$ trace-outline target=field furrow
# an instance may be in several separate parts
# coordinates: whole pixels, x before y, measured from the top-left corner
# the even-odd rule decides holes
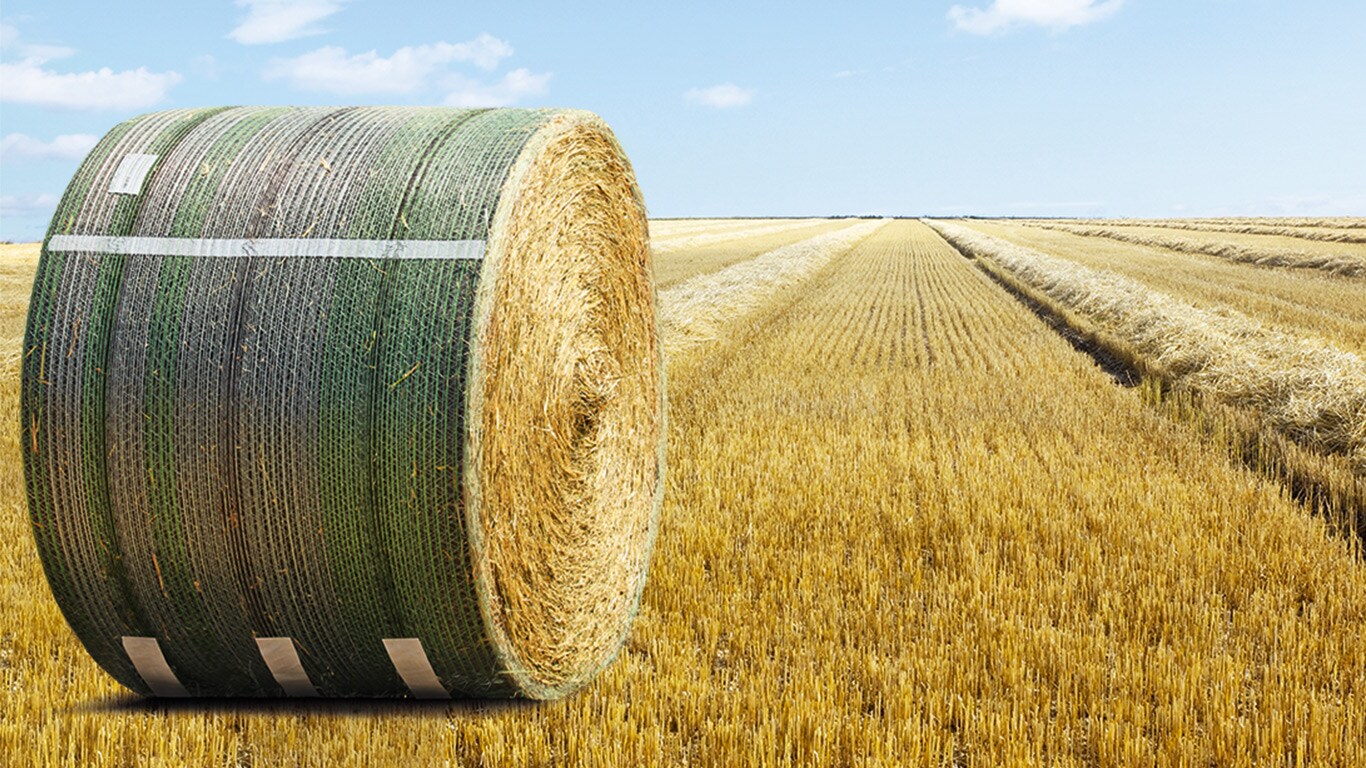
[[[1111,226],[1154,227],[1168,230],[1268,235],[1328,242],[1366,243],[1366,234],[1360,227],[1282,224],[1271,221],[1260,221],[1244,222],[1197,219],[1193,220],[1108,219],[1089,222],[1096,225]],[[1071,221],[1066,223],[1079,224],[1083,222]]]
[[[787,220],[769,219],[701,219],[697,220],[651,220],[650,225],[650,233],[653,241],[660,242],[696,234],[729,231],[736,231],[775,224]]]
[[[1345,278],[1307,270],[1266,270],[1207,255],[1179,253],[1167,249],[1002,222],[973,221],[964,223],[981,232],[1088,266],[1125,275],[1163,292],[1208,309],[1231,308],[1286,332],[1310,338],[1316,337],[1366,357],[1366,280]]]
[[[798,230],[810,229],[830,221],[822,219],[795,219],[778,221],[770,223],[751,223],[740,228],[687,234],[677,237],[662,239],[651,244],[656,252],[663,254],[684,250],[689,250],[718,243]]]
[[[1132,357],[1174,384],[1214,396],[1225,403],[1265,416],[1273,426],[1291,438],[1328,453],[1341,454],[1363,474],[1366,467],[1366,360],[1320,341],[1281,333],[1234,311],[1212,312],[1181,301],[1114,272],[1094,269],[982,233],[961,224],[939,221],[932,226],[955,246],[972,257],[986,259],[1086,319],[1127,346]]]
[[[1192,231],[1177,231],[1155,227],[1072,224],[1048,221],[1031,221],[1028,226],[1059,230],[1090,237],[1102,237],[1129,243],[1159,247],[1187,253],[1197,253],[1264,267],[1282,267],[1322,271],[1331,274],[1359,277],[1366,276],[1366,244],[1316,241],[1292,237],[1259,234],[1211,233]]]
[[[1366,217],[1359,216],[1331,217],[1311,217],[1281,216],[1279,217],[1216,217],[1196,219],[1194,221],[1206,221],[1219,224],[1240,225],[1255,224],[1300,228],[1361,229],[1366,229]],[[1179,219],[1178,221],[1191,221],[1191,219]]]
[[[1345,733],[1364,724],[1358,711],[1366,665],[1353,628],[1366,607],[1337,602],[1333,611],[1303,613],[1300,590],[1314,584],[1325,608],[1329,595],[1362,594],[1366,579],[1347,546],[1279,493],[1143,407],[942,242],[914,224],[895,222],[820,273],[792,301],[672,366],[673,471],[659,568],[646,595],[649,621],[669,638],[648,646],[665,666],[704,671],[678,732],[704,755],[720,749],[740,763],[792,760],[913,764],[925,762],[1094,764],[1132,762],[1246,764],[1294,752],[1297,737],[1314,741],[1320,760],[1350,759],[1359,748]],[[926,355],[870,356],[866,325],[889,301],[908,328],[930,327]]]
[[[779,292],[797,286],[882,225],[882,221],[863,221],[840,229],[826,232],[770,251],[718,271],[699,275],[661,291],[658,323],[663,337],[666,357],[674,357],[717,338],[721,328],[738,323],[769,301]]]
[[[664,220],[652,219],[649,224],[650,237],[655,240],[681,236],[686,234],[707,231],[716,231],[728,228],[739,226],[739,221],[722,219],[716,220]]]
[[[761,255],[770,251],[852,226],[848,220],[827,221],[821,220],[808,220],[806,225],[786,228],[780,231],[756,234],[748,233],[721,241],[670,251],[661,251],[656,246],[655,279],[659,290],[669,289],[685,280],[704,274],[714,272]]]

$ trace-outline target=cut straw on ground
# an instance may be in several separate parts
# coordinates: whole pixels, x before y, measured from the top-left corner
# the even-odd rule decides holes
[[[1134,353],[1175,385],[1213,396],[1223,402],[1261,414],[1279,430],[1299,443],[1346,456],[1360,472],[1366,471],[1366,361],[1314,338],[1298,337],[1272,330],[1234,310],[1208,311],[1180,301],[1113,272],[1092,269],[987,235],[953,222],[931,221],[930,225],[956,247],[972,256],[990,260],[1130,345]]]
[[[1025,222],[1033,226],[1055,229],[1088,236],[1103,237],[1130,243],[1165,248],[1182,252],[1203,254],[1258,266],[1314,269],[1336,274],[1355,277],[1366,276],[1366,256],[1346,249],[1361,250],[1359,246],[1341,245],[1341,251],[1325,252],[1294,247],[1277,248],[1253,244],[1231,243],[1223,239],[1205,240],[1184,236],[1175,232],[1136,231],[1130,228],[1071,224],[1051,222]]]
[[[1279,223],[1275,220],[1244,221],[1232,220],[1228,221],[1197,219],[1104,219],[1100,220],[1056,222],[1070,224],[1086,224],[1109,227],[1157,227],[1168,229],[1203,232],[1282,236],[1315,241],[1366,244],[1366,232],[1360,227],[1336,226],[1317,220],[1312,224]]]
[[[706,232],[665,239],[652,243],[653,250],[661,254],[669,253],[716,243],[753,237],[823,224],[829,221],[822,219],[799,219],[715,232]]]
[[[755,258],[709,274],[699,275],[661,293],[659,322],[666,356],[673,357],[717,337],[722,327],[742,318],[771,299],[778,291],[801,282],[830,262],[835,257],[848,251],[885,224],[886,219],[863,222],[770,251]]]

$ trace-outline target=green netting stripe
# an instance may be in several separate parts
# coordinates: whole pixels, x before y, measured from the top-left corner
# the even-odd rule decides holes
[[[111,130],[77,171],[54,217],[34,284],[23,366],[24,453],[33,530],[49,581],[67,620],[96,661],[130,689],[162,695],[507,695],[516,693],[498,667],[477,607],[466,542],[461,489],[470,335],[484,245],[508,175],[532,136],[560,113],[546,110],[276,107],[181,110],[140,116]]]

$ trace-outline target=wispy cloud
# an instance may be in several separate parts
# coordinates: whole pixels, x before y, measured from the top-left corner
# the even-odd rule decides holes
[[[379,93],[411,93],[427,85],[432,76],[451,63],[468,62],[483,70],[493,70],[502,59],[512,55],[514,49],[506,42],[485,33],[468,41],[453,44],[445,42],[400,48],[387,58],[374,51],[350,55],[343,47],[327,46],[293,58],[277,59],[269,63],[262,74],[268,80],[285,80],[295,87],[305,90],[344,94]]]
[[[0,159],[7,161],[35,159],[53,159],[76,160],[83,158],[98,141],[98,137],[90,134],[71,134],[59,135],[48,143],[21,133],[12,133],[0,138]]]
[[[144,67],[116,72],[107,67],[92,71],[61,73],[45,67],[49,62],[72,55],[76,51],[66,47],[28,44],[22,41],[16,29],[9,25],[0,25],[0,54],[5,60],[0,63],[0,80],[5,86],[0,92],[0,101],[70,109],[133,109],[151,106],[163,100],[170,89],[183,80],[177,72],[151,72]]]
[[[316,23],[340,11],[345,0],[236,0],[236,5],[247,9],[247,15],[227,36],[241,44],[250,45],[276,43],[319,34],[325,31]]]
[[[546,92],[552,73],[533,73],[524,67],[507,72],[498,82],[486,84],[458,75],[453,75],[447,82],[447,87],[451,89],[445,100],[446,106],[471,107],[499,107],[514,104],[524,98],[542,95]]]
[[[1114,14],[1122,5],[1125,0],[995,0],[986,9],[953,5],[948,13],[948,17],[958,29],[969,33],[985,35],[998,33],[1017,26],[1032,25],[1060,29],[1093,23]]]
[[[755,93],[754,89],[746,89],[731,83],[727,83],[704,88],[691,88],[682,95],[687,102],[714,108],[732,108],[745,106],[750,104]]]
[[[1104,209],[1106,205],[1105,201],[1089,200],[1079,201],[1019,201],[1007,203],[1005,208],[1010,211],[1031,212],[1092,212]]]
[[[22,40],[16,27],[7,23],[0,23],[0,55],[7,59],[31,59],[41,62],[64,58],[74,55],[76,50],[68,47],[28,43]]]
[[[30,216],[41,213],[49,213],[54,210],[59,201],[58,196],[53,194],[38,194],[36,195],[0,195],[0,217],[13,217]]]
[[[132,109],[149,107],[163,100],[170,88],[183,80],[176,72],[155,73],[144,68],[115,72],[108,68],[76,73],[59,73],[45,69],[29,59],[16,63],[0,63],[0,80],[6,84],[0,95],[1,101],[71,109]]]
[[[202,54],[191,59],[191,67],[195,74],[209,80],[216,80],[219,75],[219,65],[216,58],[210,54]]]

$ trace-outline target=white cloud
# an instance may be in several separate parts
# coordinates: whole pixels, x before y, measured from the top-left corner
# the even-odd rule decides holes
[[[144,67],[116,72],[106,67],[98,70],[73,73],[60,73],[43,67],[48,61],[73,55],[74,49],[56,46],[27,44],[22,42],[16,29],[9,25],[0,25],[0,39],[5,57],[18,56],[18,60],[7,60],[0,64],[0,80],[5,86],[0,92],[0,101],[72,109],[131,109],[151,106],[162,100],[170,89],[183,79],[177,72],[151,72]]]
[[[219,73],[219,65],[215,57],[210,54],[202,54],[191,59],[191,67],[196,74],[210,80],[214,80],[218,79]]]
[[[1058,29],[1089,24],[1110,16],[1122,6],[1124,0],[993,0],[990,6],[984,9],[955,5],[948,11],[948,17],[958,29],[975,34],[993,34],[1018,25],[1035,25]]]
[[[76,53],[75,49],[63,46],[56,46],[36,44],[26,44],[19,47],[22,57],[42,63],[72,56]]]
[[[249,45],[275,43],[320,34],[324,31],[315,24],[341,10],[344,0],[236,0],[236,5],[248,9],[247,17],[226,36],[242,44]]]
[[[483,70],[493,70],[502,59],[513,54],[511,46],[504,41],[484,33],[469,41],[453,44],[444,42],[399,48],[390,57],[381,57],[374,51],[351,55],[341,47],[327,46],[294,58],[273,60],[262,73],[267,80],[283,79],[299,89],[340,94],[378,93],[409,93],[423,87],[434,73],[449,63],[468,62]]]
[[[7,160],[40,159],[59,159],[78,160],[84,157],[97,142],[99,137],[88,134],[73,134],[59,135],[50,142],[45,142],[20,133],[12,133],[0,138],[0,159]]]
[[[752,100],[755,90],[742,88],[732,83],[726,83],[705,88],[693,88],[684,93],[684,99],[689,102],[715,108],[730,108],[748,105]]]
[[[73,109],[133,109],[151,106],[161,101],[172,87],[181,81],[181,76],[174,72],[155,73],[144,68],[115,72],[106,67],[99,70],[74,73],[58,73],[43,68],[34,59],[0,64],[0,80],[6,84],[0,95],[0,101]]]
[[[9,24],[0,23],[0,54],[7,58],[31,59],[41,63],[74,55],[75,50],[68,47],[26,43],[21,40],[17,28]]]
[[[446,84],[451,90],[445,100],[446,106],[471,107],[498,107],[512,105],[524,97],[543,95],[546,91],[552,73],[533,73],[523,67],[505,74],[497,83],[485,84],[457,75],[452,76]]]
[[[29,216],[38,213],[49,213],[54,210],[59,201],[59,196],[52,194],[39,194],[37,195],[0,195],[0,216],[11,217]]]

